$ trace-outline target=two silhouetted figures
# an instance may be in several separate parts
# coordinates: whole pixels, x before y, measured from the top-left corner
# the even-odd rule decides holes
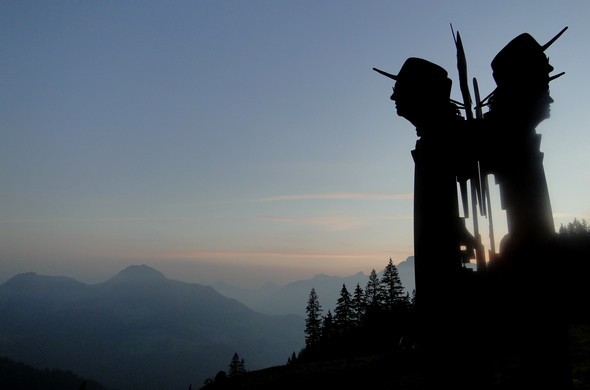
[[[455,388],[545,388],[562,389],[571,387],[567,348],[567,325],[557,303],[559,287],[548,264],[557,256],[556,235],[540,146],[541,136],[536,133],[536,126],[549,116],[549,106],[553,101],[549,94],[549,82],[562,75],[550,76],[553,69],[544,52],[566,29],[542,46],[529,34],[521,34],[508,43],[491,62],[496,88],[484,101],[480,101],[475,78],[476,115],[472,115],[470,96],[466,81],[466,64],[459,33],[455,39],[463,104],[450,99],[452,83],[445,69],[422,58],[408,58],[396,75],[374,68],[378,72],[396,81],[392,96],[398,115],[413,123],[419,138],[412,154],[415,165],[414,190],[414,238],[416,305],[420,320],[420,344],[424,352],[426,376],[431,385],[449,385]],[[478,225],[478,213],[491,220],[492,214],[487,178],[492,174],[499,186],[501,206],[506,213],[508,232],[496,252],[491,226],[491,242],[486,261]],[[469,215],[469,199],[472,207],[473,234],[466,227],[465,222]],[[464,266],[476,258],[477,272]],[[471,196],[467,197],[467,182],[471,188]],[[463,218],[460,212],[460,199],[463,203]],[[482,114],[483,106],[488,106],[488,113]],[[466,119],[460,114],[465,109]]]

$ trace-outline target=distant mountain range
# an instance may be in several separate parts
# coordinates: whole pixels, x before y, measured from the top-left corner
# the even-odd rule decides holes
[[[325,315],[329,309],[333,312],[343,284],[352,295],[358,283],[363,290],[367,284],[369,275],[361,272],[354,275],[346,277],[332,276],[321,274],[315,276],[311,279],[296,281],[283,286],[269,283],[258,289],[249,289],[239,288],[220,282],[212,284],[215,289],[225,296],[234,298],[259,312],[271,315],[279,315],[294,314],[306,317],[305,310],[311,289],[314,287]],[[402,284],[410,296],[415,287],[414,274],[414,256],[410,257],[396,265]],[[382,277],[382,270],[376,270],[378,277]],[[384,261],[383,270],[388,263]]]
[[[18,274],[0,286],[0,355],[41,368],[70,370],[78,375],[95,380],[113,389],[129,390],[136,389],[187,389],[190,383],[197,389],[206,378],[214,376],[217,371],[226,370],[235,351],[244,359],[247,369],[252,370],[284,364],[293,351],[298,352],[304,345],[304,317],[295,315],[268,315],[257,312],[234,299],[222,295],[211,287],[171,280],[155,269],[142,265],[128,267],[106,282],[90,285],[65,277],[44,276],[33,273]]]
[[[144,265],[135,265],[126,268],[105,282],[91,285],[64,276],[46,276],[30,273],[16,275],[0,286],[0,355],[43,369],[70,370],[78,375],[95,380],[113,389],[186,389],[190,383],[196,388],[219,371],[227,369],[235,351],[244,359],[248,371],[285,364],[292,352],[298,352],[304,345],[304,327],[305,309],[311,288],[315,289],[325,314],[334,308],[343,284],[351,294],[358,283],[364,290],[369,276],[361,272],[347,277],[319,275],[282,286],[270,283],[258,289],[240,289],[220,282],[207,286],[168,279],[159,271]],[[414,288],[414,273],[413,256],[396,265],[405,290],[411,293]]]

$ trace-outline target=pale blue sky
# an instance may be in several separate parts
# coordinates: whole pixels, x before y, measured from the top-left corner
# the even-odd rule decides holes
[[[390,257],[397,263],[412,254],[412,211],[413,163],[410,153],[417,139],[412,125],[397,116],[389,98],[392,81],[372,71],[372,66],[396,73],[407,57],[423,57],[446,68],[453,81],[453,99],[460,100],[451,25],[462,34],[470,77],[477,77],[483,97],[493,90],[490,63],[495,54],[514,37],[526,31],[543,44],[567,25],[568,31],[546,51],[556,71],[567,73],[552,83],[552,117],[538,126],[556,225],[583,218],[590,220],[590,105],[587,98],[590,87],[590,3],[586,1],[170,1],[15,1],[0,2],[0,268],[0,282],[20,272],[68,275],[87,282],[103,281],[127,265],[142,263],[154,266],[170,277],[203,284],[221,279],[240,284],[289,281],[321,273],[343,275],[383,268]]]

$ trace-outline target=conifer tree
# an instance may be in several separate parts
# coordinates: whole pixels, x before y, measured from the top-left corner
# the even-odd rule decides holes
[[[366,309],[366,303],[365,296],[364,292],[359,283],[357,283],[353,295],[351,305],[351,321],[354,326],[361,326],[365,315]]]
[[[573,222],[568,223],[565,227],[562,223],[559,229],[559,235],[563,237],[570,238],[582,239],[586,239],[590,238],[590,226],[585,219],[579,220],[576,218],[574,218]]]
[[[306,346],[309,346],[315,344],[320,340],[321,334],[322,318],[321,316],[322,310],[317,293],[316,294],[315,288],[312,288],[309,296],[307,304],[306,309],[307,316],[305,322],[305,338]]]
[[[229,365],[229,368],[228,377],[232,377],[246,372],[245,364],[244,359],[241,359],[237,353],[234,353],[234,354]]]
[[[289,364],[287,365],[296,363],[297,359],[297,356],[294,350],[289,358],[288,357],[287,364]]]
[[[383,275],[381,279],[381,285],[383,289],[383,299],[385,307],[389,310],[393,310],[397,306],[403,306],[404,290],[397,268],[393,263],[391,257],[383,272]]]
[[[402,307],[407,311],[411,311],[412,309],[412,305],[413,305],[411,296],[410,296],[409,292],[406,291],[405,296],[404,294],[401,300],[402,300]]]
[[[339,333],[343,333],[351,327],[352,321],[352,312],[351,308],[352,304],[352,298],[344,283],[341,289],[339,298],[337,300],[336,306],[334,310],[335,312],[334,320],[336,329]]]
[[[373,269],[370,274],[365,290],[366,308],[377,308],[381,306],[383,298],[381,282],[380,281],[375,270]]]
[[[409,299],[409,311],[411,312],[415,312],[416,308],[416,289],[414,289],[413,288],[412,293]]]
[[[330,310],[328,310],[327,314],[323,317],[322,326],[321,336],[322,340],[326,340],[330,338],[334,335],[334,323],[333,316]]]

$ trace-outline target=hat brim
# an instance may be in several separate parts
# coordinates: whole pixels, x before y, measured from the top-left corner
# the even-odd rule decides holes
[[[394,75],[381,70],[377,68],[373,68],[373,70],[387,77],[397,81],[398,77],[397,75]]]

